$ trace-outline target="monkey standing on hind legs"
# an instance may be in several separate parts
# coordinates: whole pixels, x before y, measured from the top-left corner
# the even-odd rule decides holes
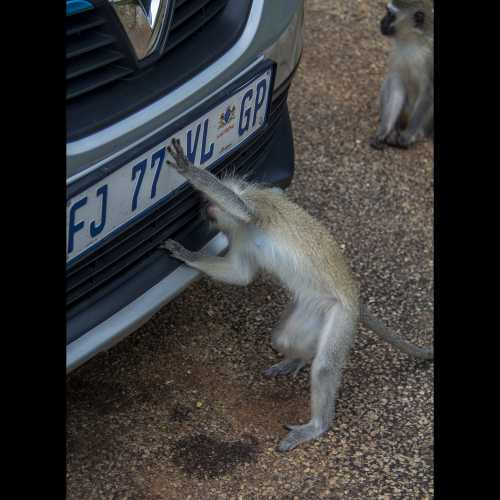
[[[380,121],[375,137],[371,139],[370,145],[376,149],[382,149],[385,144],[405,148],[419,140],[433,135],[433,117],[434,91],[433,72],[434,67],[433,48],[433,3],[429,0],[393,0],[387,6],[387,13],[381,21],[380,29],[383,35],[391,37],[394,43],[390,59],[389,68],[379,95]]]
[[[359,288],[339,247],[328,231],[300,207],[286,198],[283,191],[251,184],[233,176],[220,180],[209,172],[196,167],[188,161],[178,140],[174,139],[167,149],[177,163],[167,162],[171,165],[208,199],[206,214],[216,226],[228,236],[230,244],[225,257],[209,256],[202,252],[191,252],[174,240],[168,240],[160,246],[170,252],[174,257],[218,280],[231,284],[246,285],[250,283],[259,269],[269,272],[279,279],[293,294],[294,298],[281,323],[272,335],[272,346],[284,355],[284,360],[265,371],[266,376],[284,375],[297,372],[307,363],[311,362],[311,420],[304,425],[286,425],[290,432],[279,445],[280,451],[288,451],[300,444],[318,437],[328,430],[334,417],[336,399],[343,369],[360,319],[382,337],[407,354],[423,359],[433,359],[433,349],[417,348],[389,330],[359,303]]]

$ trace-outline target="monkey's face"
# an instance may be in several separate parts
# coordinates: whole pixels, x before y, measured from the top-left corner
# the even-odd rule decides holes
[[[208,221],[211,224],[216,222],[215,205],[213,204],[207,199],[203,196],[202,200],[201,211],[201,215],[203,219]]]
[[[202,209],[202,213],[204,218],[212,224],[216,224],[217,221],[218,209],[216,206],[208,201],[206,201]]]
[[[396,0],[388,4],[387,3],[386,14],[380,22],[380,30],[383,35],[389,37],[402,36],[412,33],[422,34],[425,30],[428,24],[426,15],[419,2],[405,2],[413,5],[401,5],[403,1],[398,1],[396,6]]]
[[[386,14],[381,21],[380,26],[380,30],[383,36],[394,36],[396,33],[396,29],[394,25],[397,19],[397,15],[391,5],[388,5]]]
[[[205,200],[202,206],[202,217],[209,222],[210,226],[216,229],[227,233],[231,232],[234,228],[235,224],[235,220],[228,214],[218,206],[214,203],[209,200]]]
[[[424,29],[425,25],[426,18],[424,12],[420,10],[417,10],[413,15],[413,19],[414,25],[417,30],[421,31]]]

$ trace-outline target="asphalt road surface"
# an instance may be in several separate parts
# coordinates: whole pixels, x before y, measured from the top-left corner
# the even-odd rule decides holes
[[[334,426],[324,437],[281,455],[275,448],[286,433],[283,423],[304,423],[309,417],[309,368],[294,379],[265,379],[260,372],[278,360],[268,337],[287,301],[286,293],[268,278],[262,277],[249,287],[241,288],[201,279],[123,342],[70,375],[67,384],[67,499],[186,499],[263,498],[420,499],[433,497],[433,365],[417,363],[380,341],[365,328],[360,331],[345,373]],[[384,3],[372,1],[335,2],[306,0],[305,51],[289,96],[296,151],[296,173],[289,196],[321,220],[342,244],[362,285],[362,295],[375,313],[416,344],[424,345],[432,342],[433,316],[433,144],[424,142],[409,150],[373,151],[368,144],[377,122],[376,97],[386,63],[388,44],[377,30]]]

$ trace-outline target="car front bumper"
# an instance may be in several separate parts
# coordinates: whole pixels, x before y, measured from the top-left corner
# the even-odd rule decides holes
[[[117,304],[126,303],[116,312],[81,335],[67,345],[67,372],[70,372],[101,351],[105,351],[142,325],[154,314],[200,276],[200,272],[184,264],[177,267],[149,289],[147,283],[168,268],[179,264],[162,250],[158,250],[141,264],[141,274],[134,274],[126,281],[97,303],[68,320],[68,329],[84,329],[90,318],[96,318],[115,308]],[[294,160],[292,130],[287,111],[282,117],[271,142],[265,159],[254,170],[252,179],[263,181],[269,184],[285,187],[289,184],[293,175]],[[227,248],[227,239],[220,233],[210,239],[205,246],[211,254],[219,254]],[[206,238],[206,226],[200,229],[197,225],[184,239],[192,244],[192,240]],[[147,290],[131,302],[127,303],[141,286]],[[146,283],[142,286],[141,281]]]
[[[119,154],[136,145],[139,137],[146,138],[158,131],[158,119],[168,126],[180,116],[200,105],[212,95],[213,82],[206,73],[214,70],[213,66],[220,65],[221,73],[226,75],[226,84],[230,84],[264,59],[272,59],[276,64],[276,70],[273,102],[286,99],[286,93],[294,70],[298,64],[302,48],[303,2],[254,0],[249,17],[248,24],[235,47],[239,46],[240,54],[234,53],[230,62],[228,54],[181,87],[193,85],[193,79],[206,78],[208,83],[204,86],[198,81],[198,90],[190,95],[189,90],[180,88],[138,113],[90,137],[68,144],[69,186]],[[199,273],[171,258],[164,251],[155,250],[125,274],[96,299],[83,304],[67,313],[67,372],[72,371],[99,352],[106,350],[136,329],[198,277]],[[286,102],[282,107],[271,138],[251,168],[251,179],[285,187],[290,183],[293,175],[293,137]],[[224,237],[209,232],[208,225],[190,225],[179,240],[189,248],[207,247],[211,252],[221,253],[227,245]],[[288,16],[282,16],[278,31],[269,24],[269,15],[275,19],[280,7]],[[205,99],[199,99],[200,88],[208,92]],[[188,107],[179,112],[178,100]],[[234,76],[230,77],[230,69],[238,71]],[[294,3],[295,10],[289,8]],[[181,90],[186,93],[183,99]],[[268,10],[278,9],[275,13]],[[215,81],[220,83],[220,76]]]

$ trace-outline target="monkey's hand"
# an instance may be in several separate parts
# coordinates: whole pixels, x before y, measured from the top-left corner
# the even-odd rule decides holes
[[[167,150],[174,159],[175,160],[175,164],[167,160],[166,163],[172,166],[181,174],[184,173],[193,167],[193,166],[186,156],[181,145],[180,140],[173,138],[172,141],[172,147],[167,145]]]
[[[192,262],[195,258],[195,254],[184,247],[179,243],[171,239],[169,239],[160,245],[160,248],[164,249],[170,252],[173,257],[177,259],[187,263]]]

